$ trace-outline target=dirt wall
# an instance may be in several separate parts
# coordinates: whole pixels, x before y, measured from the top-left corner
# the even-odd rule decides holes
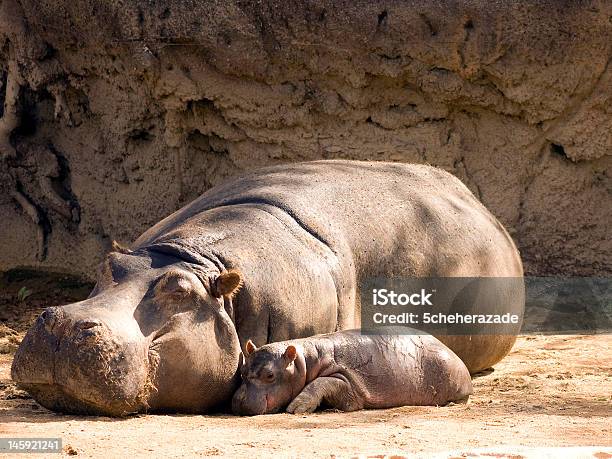
[[[244,1],[0,0],[0,152],[0,270],[20,266],[40,267],[90,276],[113,239],[129,243],[143,230],[214,185],[242,171],[269,164],[321,158],[349,158],[431,163],[459,176],[509,230],[520,249],[529,274],[612,275],[612,3],[605,1],[330,1]]]

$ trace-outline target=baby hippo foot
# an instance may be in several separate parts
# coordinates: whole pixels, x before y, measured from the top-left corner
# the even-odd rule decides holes
[[[310,394],[306,393],[303,391],[289,404],[286,410],[289,413],[296,414],[313,413],[317,408],[320,404],[320,400]]]
[[[347,381],[338,377],[330,376],[332,377],[320,377],[315,379],[305,387],[302,391],[289,405],[286,411],[295,414],[312,413],[324,402],[334,408],[345,410],[346,394],[350,392],[350,386]]]

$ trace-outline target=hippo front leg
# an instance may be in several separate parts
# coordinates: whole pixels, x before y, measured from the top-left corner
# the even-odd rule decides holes
[[[350,383],[343,378],[331,376],[321,377],[315,379],[304,388],[287,407],[286,411],[293,414],[312,413],[324,402],[331,407],[344,411],[353,411],[361,409],[363,407],[353,392]]]

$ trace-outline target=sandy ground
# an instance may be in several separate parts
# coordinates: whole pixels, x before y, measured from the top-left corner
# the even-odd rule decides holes
[[[514,349],[494,370],[474,377],[475,392],[468,404],[442,407],[408,407],[347,413],[328,411],[302,416],[282,414],[243,418],[226,415],[205,416],[193,415],[143,415],[122,419],[60,415],[46,410],[16,388],[10,379],[11,345],[5,345],[5,353],[0,353],[0,437],[62,437],[65,456],[94,457],[151,457],[219,456],[238,457],[348,457],[356,455],[429,455],[436,452],[501,446],[506,452],[515,451],[517,446],[612,446],[612,335],[540,336],[520,336]],[[16,331],[0,333],[0,343],[17,342],[29,321],[40,308],[43,298],[20,304],[21,310],[3,321]],[[5,313],[9,310],[11,290],[4,288],[0,306]],[[79,291],[75,290],[69,294],[78,298]],[[600,452],[600,458],[612,456]]]

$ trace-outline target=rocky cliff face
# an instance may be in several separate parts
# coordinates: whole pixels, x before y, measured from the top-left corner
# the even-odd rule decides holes
[[[129,243],[144,229],[214,185],[242,171],[269,164],[321,158],[349,158],[431,163],[459,176],[511,232],[521,251],[528,274],[607,275],[612,274],[612,5],[609,1],[477,0],[348,1],[80,0],[0,0],[0,101],[4,107],[0,121],[0,270],[22,265],[58,269],[89,276],[113,239]]]

